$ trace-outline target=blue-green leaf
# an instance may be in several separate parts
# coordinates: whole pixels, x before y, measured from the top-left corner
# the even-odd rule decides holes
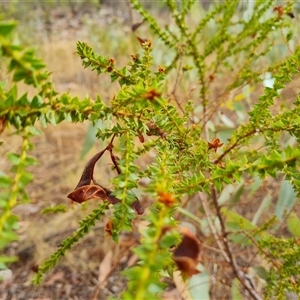
[[[202,264],[198,264],[196,269],[200,270],[200,273],[192,276],[188,283],[189,291],[192,297],[192,299],[198,300],[199,299],[199,295],[201,295],[201,299],[210,299],[209,293],[210,285],[210,277],[209,275]]]
[[[282,183],[280,191],[278,200],[276,204],[275,210],[275,214],[278,219],[282,222],[284,218],[284,216],[290,212],[295,203],[296,199],[296,194],[292,185],[286,180],[285,179]]]

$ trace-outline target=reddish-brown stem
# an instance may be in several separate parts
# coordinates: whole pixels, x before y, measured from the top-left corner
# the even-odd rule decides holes
[[[117,162],[116,156],[113,153],[112,148],[113,150],[113,145],[110,145],[112,146],[107,149],[110,153],[110,156],[116,170],[119,175],[121,174],[121,170]]]
[[[120,168],[117,162],[116,156],[113,153],[113,147],[112,142],[106,149],[110,152],[110,156],[116,170],[119,175],[122,173]],[[139,200],[136,197],[136,200],[131,204],[132,208],[134,208],[138,214],[143,214],[144,212],[144,210]],[[114,204],[121,201],[119,199],[112,195],[110,194],[113,192],[103,187],[107,194],[109,201]],[[112,202],[115,201],[115,203]]]
[[[223,152],[223,154],[218,157],[214,162],[214,164],[216,164],[220,162],[223,158],[224,157],[234,148],[238,145],[241,140],[247,137],[252,135],[253,134],[258,130],[254,129],[253,130],[247,133],[243,136],[237,139],[237,141]]]

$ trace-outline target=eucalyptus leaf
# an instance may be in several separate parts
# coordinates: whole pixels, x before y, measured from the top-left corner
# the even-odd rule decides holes
[[[91,122],[89,125],[85,138],[83,145],[83,147],[80,155],[80,159],[83,159],[85,156],[91,149],[95,144],[98,139],[97,139],[96,135],[99,128],[102,129],[103,129],[103,122],[100,120],[98,120],[94,126]]]
[[[266,195],[262,201],[252,220],[252,224],[256,225],[260,217],[264,211],[268,209],[271,204],[271,201],[272,199],[270,195]]]
[[[278,219],[282,222],[286,214],[290,212],[294,205],[296,200],[296,194],[292,185],[287,180],[283,180],[280,191],[279,195],[275,208],[275,214]]]
[[[240,183],[236,184],[230,184],[225,187],[221,193],[220,198],[219,196],[218,201],[219,205],[222,205],[228,202],[234,202],[234,203],[238,201],[240,197],[243,190],[243,187],[244,183],[242,182]]]
[[[232,128],[225,127],[221,127],[221,129],[219,129],[218,134],[219,139],[220,137],[221,142],[226,144],[227,142],[228,144],[228,140],[232,135],[234,131],[234,129]]]
[[[199,263],[196,268],[200,271],[200,273],[192,276],[188,283],[188,285],[189,291],[193,299],[198,300],[200,296],[202,300],[203,299],[210,299],[209,291],[210,287],[210,276],[205,269],[203,265]]]
[[[219,117],[224,124],[228,127],[230,128],[234,128],[235,126],[234,122],[227,116],[224,114],[219,113]]]
[[[226,219],[226,226],[231,230],[252,230],[256,228],[256,226],[254,225],[248,220],[242,216],[236,213],[225,208],[222,208],[222,212],[224,215]]]

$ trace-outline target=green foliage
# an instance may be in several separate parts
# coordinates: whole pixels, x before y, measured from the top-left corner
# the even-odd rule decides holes
[[[267,248],[269,254],[267,259],[269,260],[271,266],[269,271],[268,278],[268,284],[266,290],[266,299],[272,299],[273,295],[278,299],[286,299],[285,293],[288,291],[292,291],[298,295],[300,294],[300,288],[297,282],[297,275],[300,271],[298,262],[299,252],[300,251],[299,242],[293,238],[288,239],[286,238],[277,238],[271,235],[269,238],[262,240],[258,245],[263,249]]]
[[[18,99],[17,85],[15,84],[6,91],[6,82],[1,82],[0,87],[0,97],[1,109],[0,118],[2,130],[7,126],[14,126],[18,130],[14,133],[22,137],[22,142],[19,153],[7,153],[7,157],[11,165],[11,169],[9,173],[5,173],[1,170],[0,183],[1,188],[0,199],[0,210],[1,214],[0,221],[0,249],[4,248],[10,242],[19,238],[15,232],[18,226],[16,217],[12,213],[13,207],[19,202],[29,200],[26,191],[26,186],[32,179],[32,174],[26,170],[27,167],[36,164],[36,159],[27,154],[34,147],[30,142],[30,137],[37,134],[38,131],[32,126],[30,111],[26,106],[28,99],[26,94]],[[8,66],[8,70],[13,73],[13,81],[16,82],[23,80],[25,84],[34,86],[37,91],[36,99],[43,99],[40,97],[47,97],[53,94],[52,87],[47,80],[49,73],[41,70],[43,64],[41,60],[35,58],[33,51],[29,49],[24,49],[11,40],[12,33],[16,25],[14,22],[0,22],[0,57],[7,57],[9,62]],[[16,108],[19,103],[25,107],[26,115],[24,119],[19,118],[15,113]],[[11,262],[12,258],[10,257],[1,256],[1,261],[0,268],[5,268],[5,263]]]
[[[34,279],[34,283],[40,283],[42,279],[43,274],[47,272],[53,268],[61,259],[65,254],[66,251],[70,249],[73,245],[75,243],[86,234],[88,233],[91,227],[95,226],[97,220],[101,219],[105,211],[108,207],[107,202],[101,205],[83,220],[79,223],[80,227],[74,232],[72,236],[67,238],[63,241],[61,243],[59,247],[56,252],[51,255],[51,257],[40,266],[37,274]]]
[[[175,266],[170,256],[169,248],[177,243],[176,233],[169,233],[164,235],[165,226],[172,226],[175,222],[170,217],[171,210],[164,205],[155,204],[152,208],[148,218],[150,225],[142,234],[142,244],[134,249],[134,252],[139,258],[142,263],[136,266],[124,271],[124,275],[128,278],[129,282],[127,291],[123,293],[122,297],[125,299],[145,299],[149,298],[154,299],[159,299],[158,295],[162,292],[166,285],[167,284],[162,283],[160,273],[163,274],[164,271],[170,271]],[[138,281],[140,285],[136,285]]]
[[[95,136],[104,141],[115,137],[115,145],[120,157],[117,162],[120,172],[112,181],[114,188],[113,195],[120,200],[113,208],[111,233],[117,243],[121,230],[132,231],[132,220],[136,217],[130,205],[136,200],[133,190],[139,188],[139,179],[147,178],[150,184],[143,190],[154,202],[143,218],[150,224],[142,233],[139,246],[133,249],[140,260],[137,265],[124,271],[124,275],[129,279],[127,290],[120,296],[124,299],[159,299],[166,285],[161,280],[165,276],[172,278],[176,266],[172,257],[171,247],[180,243],[178,228],[181,214],[197,223],[198,229],[214,240],[225,260],[232,268],[234,276],[231,289],[232,297],[242,298],[247,293],[256,299],[260,299],[252,285],[248,283],[236,262],[230,246],[234,244],[239,249],[246,246],[259,251],[270,264],[267,274],[266,297],[284,297],[287,291],[300,293],[297,281],[299,274],[297,259],[300,249],[297,241],[283,237],[276,237],[275,231],[279,224],[284,225],[288,213],[292,211],[300,190],[299,170],[300,148],[281,142],[283,136],[287,135],[299,142],[300,104],[299,95],[292,107],[282,106],[278,113],[273,108],[281,99],[280,92],[296,75],[300,66],[300,47],[296,47],[293,52],[272,61],[272,52],[278,46],[276,38],[280,33],[286,46],[292,38],[291,21],[286,14],[292,10],[290,4],[274,10],[274,1],[256,1],[253,8],[243,17],[236,12],[237,1],[226,1],[217,5],[200,20],[189,19],[197,1],[182,1],[182,6],[171,0],[165,2],[174,23],[164,29],[137,0],[131,0],[133,7],[139,12],[155,35],[159,37],[168,49],[167,55],[174,55],[172,63],[165,68],[160,66],[154,71],[152,55],[152,42],[148,40],[144,42],[140,53],[131,55],[131,59],[124,67],[116,68],[114,59],[98,54],[85,42],[77,42],[77,55],[81,58],[83,67],[101,74],[108,74],[112,82],[117,81],[120,87],[109,104],[103,102],[99,95],[96,100],[72,98],[67,94],[58,95],[44,66],[31,49],[24,49],[12,40],[13,22],[0,23],[0,55],[8,58],[8,69],[13,75],[13,87],[6,88],[5,83],[0,84],[0,120],[24,138],[19,154],[13,153],[8,154],[14,176],[0,173],[0,186],[5,190],[1,194],[0,242],[2,249],[17,236],[13,233],[17,223],[10,210],[26,195],[25,188],[32,177],[25,169],[36,162],[27,153],[31,146],[28,138],[39,133],[34,126],[37,121],[45,127],[49,124],[55,125],[63,121],[75,123],[89,120],[93,125],[102,122]],[[252,221],[238,210],[243,191],[251,193],[265,178],[283,178],[282,189],[274,212],[263,222],[258,220],[267,205],[260,205]],[[104,202],[98,209],[81,221],[79,229],[63,242],[57,251],[39,267],[34,282],[40,283],[44,274],[53,268],[71,247],[88,232],[108,209],[108,203]],[[267,87],[255,103],[245,101],[236,107],[237,116],[243,116],[234,122],[225,115],[217,114],[224,107],[233,113],[231,93],[240,92],[246,85],[255,88],[266,71],[272,72],[273,86]],[[190,79],[196,73],[198,94],[195,100],[182,103],[176,98],[172,101],[166,93],[168,76],[175,70]],[[212,219],[210,208],[205,202],[193,202],[202,209],[188,211],[182,207],[183,199],[191,201],[200,193],[205,194],[215,213]],[[20,80],[36,89],[36,95],[30,100],[27,95],[18,96],[17,84]],[[150,152],[155,154],[148,166],[142,169],[137,164],[138,159]],[[212,83],[218,80],[224,80],[222,95],[214,98]],[[293,213],[288,219],[287,225],[293,235],[298,238],[299,233],[293,225],[299,221]],[[221,142],[211,138],[219,134],[224,127],[230,130],[230,138]],[[225,195],[227,185],[240,186],[233,199]],[[243,99],[250,96],[250,88],[243,90]],[[249,188],[241,185],[246,179],[254,185]],[[217,194],[223,191],[223,200],[218,203]],[[242,293],[235,284],[246,289]],[[202,39],[208,35],[207,42],[203,44]],[[225,202],[231,204],[221,209]]]
[[[62,204],[58,205],[57,205],[45,208],[42,212],[43,214],[54,213],[66,212],[67,210],[67,209],[66,205]]]

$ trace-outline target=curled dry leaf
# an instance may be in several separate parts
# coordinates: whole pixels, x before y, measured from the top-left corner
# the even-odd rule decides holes
[[[134,208],[139,215],[140,215],[144,213],[144,209],[140,201],[136,198],[136,202],[135,200],[131,205],[133,209]]]
[[[92,199],[107,200],[113,205],[117,203],[122,202],[118,198],[110,194],[113,192],[99,185],[85,185],[76,189],[67,196],[71,200],[81,204],[82,203],[84,202]],[[138,199],[135,199],[137,200],[131,204],[133,205],[131,205],[136,211],[140,215],[144,213],[144,209]]]
[[[91,181],[93,181],[94,167],[97,162],[102,156],[106,150],[106,147],[105,149],[94,155],[89,161],[85,167],[81,177],[75,189],[75,190],[81,187],[86,185],[90,185]]]
[[[70,199],[78,203],[82,203],[86,201],[91,199],[95,199],[106,200],[107,198],[106,192],[104,190],[101,186],[95,185],[85,185],[76,189],[67,196]]]
[[[175,250],[173,255],[173,259],[177,265],[178,269],[184,274],[188,277],[190,277],[195,274],[197,274],[200,272],[196,268],[198,262],[198,258],[200,251],[200,244],[197,238],[192,234],[188,228],[182,228],[181,230],[183,237],[181,242]]]
[[[105,151],[109,151],[110,153],[111,159],[119,175],[121,172],[117,162],[119,158],[113,154],[112,149],[113,149],[112,140],[111,143],[103,150],[93,156],[89,161],[85,167],[81,177],[74,191],[70,193],[67,197],[72,200],[78,203],[82,203],[88,200],[94,199],[107,200],[112,204],[120,203],[120,199],[114,196],[110,190],[96,183],[94,176],[94,168],[97,161],[101,158]],[[135,209],[138,214],[143,214],[144,210],[141,204],[136,197],[136,201],[130,205]]]

